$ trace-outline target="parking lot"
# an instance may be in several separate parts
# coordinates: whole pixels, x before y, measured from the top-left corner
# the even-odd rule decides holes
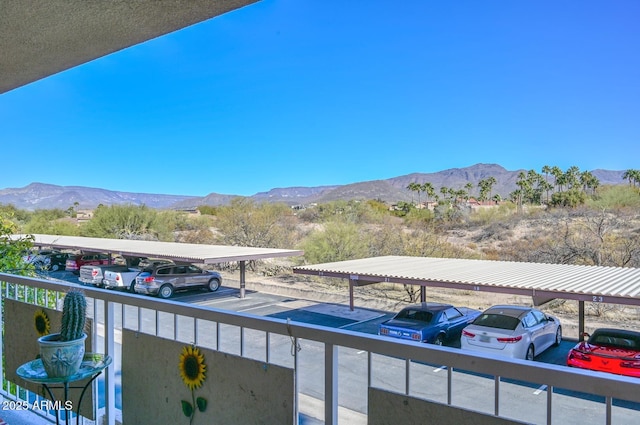
[[[372,334],[377,334],[379,324],[393,317],[396,312],[360,308],[350,311],[348,305],[329,304],[252,291],[247,291],[245,298],[240,298],[236,283],[231,283],[227,281],[215,294],[204,290],[177,292],[171,299],[178,301],[227,310],[241,312],[299,322]],[[568,351],[576,344],[575,340],[565,339],[560,346],[550,348],[535,358],[539,361],[551,364],[564,365]],[[50,278],[72,283],[81,286],[85,286],[79,280],[77,275],[66,271],[48,272]],[[459,348],[459,343],[454,342],[448,346]]]

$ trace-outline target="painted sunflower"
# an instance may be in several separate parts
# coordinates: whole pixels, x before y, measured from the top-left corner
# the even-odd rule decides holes
[[[179,368],[181,377],[186,386],[192,390],[201,386],[206,377],[206,366],[204,362],[204,356],[196,346],[184,346],[179,361]]]
[[[44,336],[50,334],[50,321],[45,311],[41,309],[35,312],[34,318],[34,322],[35,328],[39,336]]]

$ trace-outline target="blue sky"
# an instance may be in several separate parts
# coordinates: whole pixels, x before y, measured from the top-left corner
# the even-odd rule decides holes
[[[210,193],[249,195],[279,187],[337,185],[468,166],[478,163],[497,163],[510,170],[577,166],[582,170],[640,168],[640,1],[491,1],[265,0],[247,7],[111,55],[0,95],[0,136],[3,161],[0,188],[22,187],[32,182],[97,187],[120,191],[204,196]]]

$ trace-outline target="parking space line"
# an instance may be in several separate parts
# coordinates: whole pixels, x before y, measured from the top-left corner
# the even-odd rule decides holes
[[[539,395],[540,394],[547,389],[547,385],[542,385],[532,394],[537,395]]]
[[[271,307],[275,304],[273,303],[263,303],[265,304],[257,305],[252,307],[244,308],[236,310],[238,312],[246,312],[246,311],[262,309],[267,307]]]
[[[371,321],[378,319],[384,316],[384,314],[380,314],[379,316],[373,317],[372,318],[356,322],[344,325],[339,327],[339,329],[344,329],[353,326],[357,325]]]
[[[434,373],[437,373],[443,370],[446,370],[447,368],[446,366],[442,366],[433,370]]]

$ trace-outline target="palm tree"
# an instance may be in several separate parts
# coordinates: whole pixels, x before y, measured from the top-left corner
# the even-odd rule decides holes
[[[591,189],[593,195],[596,189],[600,183],[598,179],[589,171],[586,171],[580,174],[580,182],[583,186],[583,190],[586,194],[587,189]]]
[[[530,198],[530,194],[531,188],[530,182],[525,173],[522,170],[518,175],[518,180],[515,184],[519,187],[518,194],[519,194],[518,199],[518,210],[521,211],[523,201]]]
[[[510,197],[511,201],[515,203],[517,207],[517,212],[520,213],[522,212],[522,191],[521,189],[517,189],[510,193]]]
[[[478,183],[479,195],[478,199],[481,201],[485,201],[491,198],[492,187],[498,182],[493,175],[485,179],[481,179]]]
[[[546,165],[542,167],[542,173],[544,173],[546,181],[547,180],[549,175],[552,171],[552,167]]]
[[[453,188],[448,188],[448,193],[454,204],[455,204],[458,202],[457,198],[457,194],[458,192]]]
[[[546,192],[546,203],[548,206],[549,202],[549,194],[552,189],[553,189],[553,185],[549,182],[545,179],[540,181],[540,189]]]
[[[489,198],[491,198],[492,191],[492,187],[497,183],[497,180],[492,176],[491,176],[486,179],[487,183]]]
[[[578,185],[580,181],[579,179],[580,171],[578,167],[576,166],[571,166],[565,173],[566,179],[565,183],[568,185],[569,189],[571,189]]]
[[[554,186],[559,188],[559,191],[562,192],[563,178],[564,174],[561,169],[557,166],[553,166],[551,170],[551,173],[554,177]]]
[[[546,202],[548,205],[549,201],[549,193],[553,188],[553,186],[549,183],[548,178],[550,173],[551,175],[552,171],[552,167],[546,165],[544,166],[543,166],[541,171],[543,172],[545,176],[544,178],[545,182],[546,183],[542,185],[546,193]]]
[[[435,193],[433,185],[429,182],[425,182],[422,186],[422,191],[424,191],[426,193],[427,197],[427,203],[428,203],[430,198],[433,197],[434,197]]]
[[[449,188],[448,188],[444,186],[440,188],[440,192],[441,192],[445,200],[447,199],[447,195],[449,192]]]
[[[636,183],[640,183],[640,170],[630,169],[625,171],[622,177],[623,179],[627,179],[629,182],[630,187],[633,183],[633,187],[635,187]]]
[[[464,187],[466,191],[466,197],[467,201],[470,197],[471,195],[471,189],[473,188],[473,184],[471,182],[467,182]]]
[[[419,191],[420,190],[420,186],[419,184],[415,182],[412,182],[407,185],[406,189],[410,190],[412,193],[412,204],[415,204],[413,196],[413,192],[415,191]]]

